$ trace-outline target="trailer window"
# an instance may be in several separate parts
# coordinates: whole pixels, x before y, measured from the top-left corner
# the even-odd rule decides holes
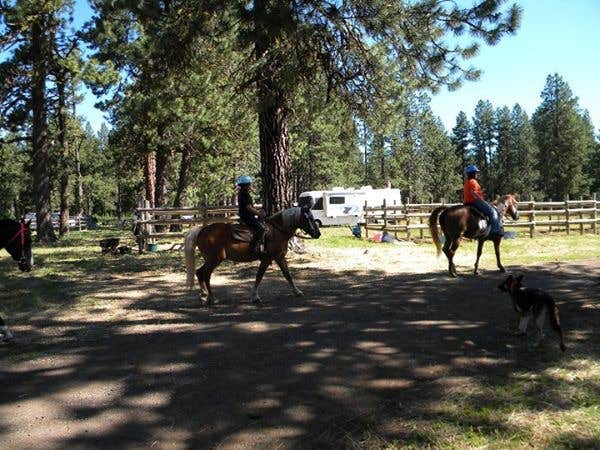
[[[345,204],[345,197],[341,196],[333,196],[329,197],[329,204]]]
[[[323,210],[323,199],[324,198],[320,197],[318,198],[317,198],[312,209],[315,210]]]

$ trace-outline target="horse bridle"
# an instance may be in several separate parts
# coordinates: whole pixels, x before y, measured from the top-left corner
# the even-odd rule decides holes
[[[24,223],[20,221],[20,226],[18,232],[3,246],[6,247],[20,236],[21,250],[21,256],[18,264],[25,264],[27,260],[25,256],[25,238],[26,228]]]

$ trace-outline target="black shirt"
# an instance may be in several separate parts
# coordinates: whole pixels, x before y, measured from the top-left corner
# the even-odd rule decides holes
[[[247,192],[243,191],[239,191],[238,195],[238,199],[239,215],[241,220],[246,222],[247,221],[252,221],[255,219],[255,215],[248,210],[248,206],[253,206],[253,201],[251,195]]]

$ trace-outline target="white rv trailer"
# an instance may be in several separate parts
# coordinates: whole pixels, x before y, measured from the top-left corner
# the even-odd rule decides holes
[[[299,204],[302,205],[306,204],[311,205],[314,218],[321,225],[354,225],[364,221],[364,209],[365,201],[368,206],[381,206],[384,202],[388,205],[401,204],[401,194],[399,189],[390,188],[380,189],[374,189],[370,186],[364,186],[358,189],[337,187],[326,191],[309,191],[301,193],[299,197]]]

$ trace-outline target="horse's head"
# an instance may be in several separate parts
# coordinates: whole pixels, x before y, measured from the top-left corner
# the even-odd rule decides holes
[[[497,200],[498,203],[502,203],[504,206],[504,214],[507,214],[515,221],[519,219],[518,204],[516,197],[516,194],[508,194],[501,197]]]
[[[5,247],[14,260],[18,262],[18,267],[21,271],[28,272],[33,268],[32,242],[30,226],[31,221],[26,222],[22,219],[17,225],[18,227],[11,232],[10,240]]]
[[[310,236],[315,239],[319,238],[321,234],[318,223],[314,219],[310,206],[306,205],[301,207],[301,211],[300,218],[299,228],[306,232]]]

